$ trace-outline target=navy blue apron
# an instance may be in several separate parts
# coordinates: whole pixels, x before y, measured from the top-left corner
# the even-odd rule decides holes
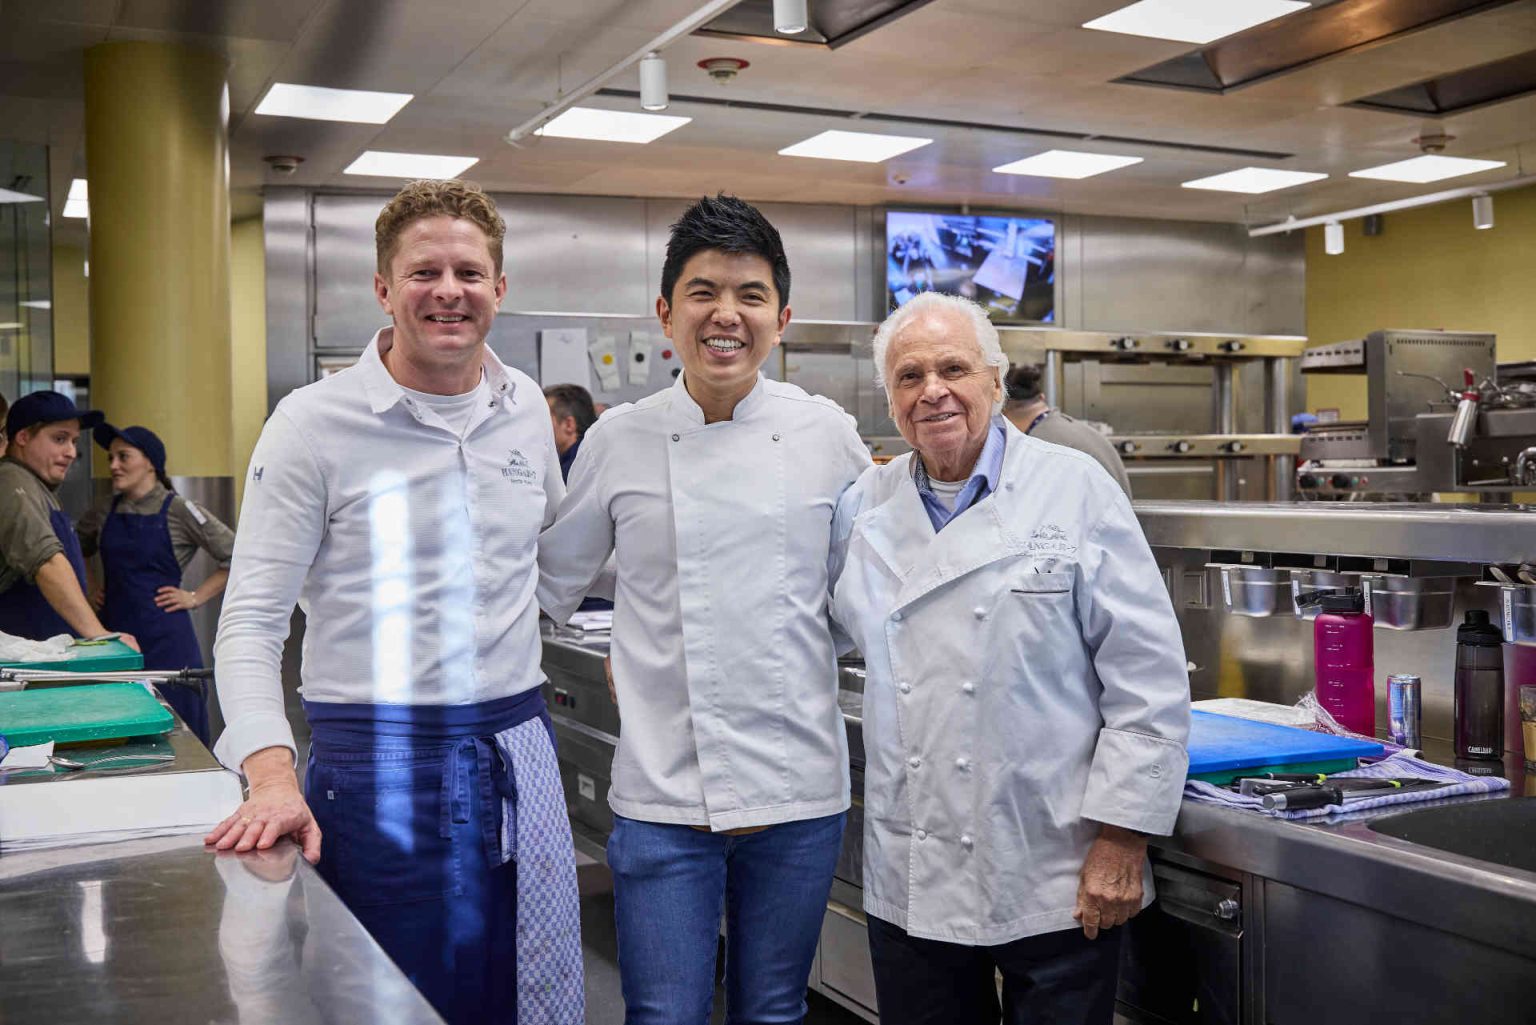
[[[554,734],[540,689],[521,694],[471,705],[445,706],[303,702],[312,733],[304,794],[323,835],[319,873],[449,1025],[517,1025],[517,863],[501,863],[502,798],[515,798],[515,784],[493,736],[538,716]]]
[[[146,670],[173,670],[202,667],[201,652],[188,611],[166,611],[154,604],[159,587],[181,586],[182,572],[171,541],[167,512],[175,495],[169,493],[157,514],[149,516],[119,514],[120,496],[116,498],[99,534],[99,550],[105,574],[106,600],[103,619],[109,629],[134,635],[141,645]],[[160,692],[204,745],[210,744],[207,705],[202,689],[167,683]]]
[[[53,608],[35,584],[20,579],[0,595],[0,631],[30,640],[43,640],[61,634],[77,635],[73,629]],[[86,590],[85,562],[78,538],[67,516],[62,510],[54,509],[50,511],[50,523],[79,582],[83,596]]]

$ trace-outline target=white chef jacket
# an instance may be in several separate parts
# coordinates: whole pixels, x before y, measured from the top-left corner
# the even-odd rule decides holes
[[[838,497],[871,461],[851,418],[831,401],[761,377],[727,421],[709,424],[679,377],[670,389],[606,412],[586,435],[570,475],[570,490],[556,522],[540,537],[540,604],[558,623],[568,619],[613,552],[617,575],[611,650],[622,728],[608,797],[615,813],[643,821],[704,825],[721,830],[806,819],[844,811],[850,802],[845,728],[837,700],[836,654],[827,615],[830,528]]]
[[[295,600],[306,614],[301,690],[306,700],[344,703],[469,704],[522,693],[543,683],[536,597],[536,540],[565,495],[546,402],[537,383],[484,350],[482,386],[487,394],[462,431],[450,426],[431,405],[413,398],[392,377],[379,356],[392,345],[392,327],[378,332],[355,367],[291,393],[281,401],[264,428],[251,460],[215,650],[218,696],[227,725],[214,750],[223,764],[237,770],[247,755],[269,746],[294,746],[280,687],[279,664]]]
[[[864,652],[867,666],[863,729],[866,753],[864,908],[919,938],[988,946],[1077,926],[1073,918],[1080,869],[1102,822],[1157,835],[1172,832],[1187,769],[1188,681],[1179,628],[1158,569],[1125,494],[1097,462],[1080,452],[1033,439],[1008,424],[1001,479],[992,493],[935,533],[915,488],[909,454],[866,472],[840,503],[834,530],[834,616]],[[1144,868],[1145,901],[1152,900],[1150,869]]]

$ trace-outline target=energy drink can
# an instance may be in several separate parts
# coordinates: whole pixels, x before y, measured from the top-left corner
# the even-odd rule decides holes
[[[1417,674],[1389,674],[1388,685],[1389,736],[1392,743],[1406,748],[1417,749],[1421,746],[1421,679]]]

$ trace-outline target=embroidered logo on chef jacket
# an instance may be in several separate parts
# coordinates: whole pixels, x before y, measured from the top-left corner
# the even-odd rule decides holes
[[[537,484],[538,474],[520,450],[514,449],[510,451],[507,465],[501,468],[501,472],[504,477],[512,480],[530,484]]]
[[[1025,542],[1025,549],[1032,553],[1046,553],[1068,555],[1077,552],[1077,546],[1071,543],[1069,535],[1057,524],[1047,523],[1036,528]]]
[[[264,473],[264,466],[257,466],[252,472],[252,479],[258,483],[262,480]]]

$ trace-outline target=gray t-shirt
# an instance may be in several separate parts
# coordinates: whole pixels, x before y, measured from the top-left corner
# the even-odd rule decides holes
[[[1131,498],[1131,486],[1121,458],[1107,438],[1096,429],[1053,408],[1038,424],[1031,433],[1032,437],[1079,450],[1091,456],[1105,468],[1120,486],[1127,496]],[[1021,430],[1029,425],[1021,424]]]
[[[8,457],[0,459],[0,592],[8,591],[18,581],[31,582],[44,563],[64,549],[54,531],[50,518],[51,512],[60,508],[53,489],[24,464]]]
[[[174,554],[183,571],[200,549],[207,551],[221,569],[229,569],[235,533],[215,516],[178,494],[167,509],[167,526]],[[76,527],[84,556],[88,558],[98,553],[100,532],[112,508],[113,496],[109,496],[91,509],[79,522]],[[157,483],[149,493],[136,502],[125,497],[118,503],[118,512],[124,515],[157,515],[165,501],[167,490]]]

